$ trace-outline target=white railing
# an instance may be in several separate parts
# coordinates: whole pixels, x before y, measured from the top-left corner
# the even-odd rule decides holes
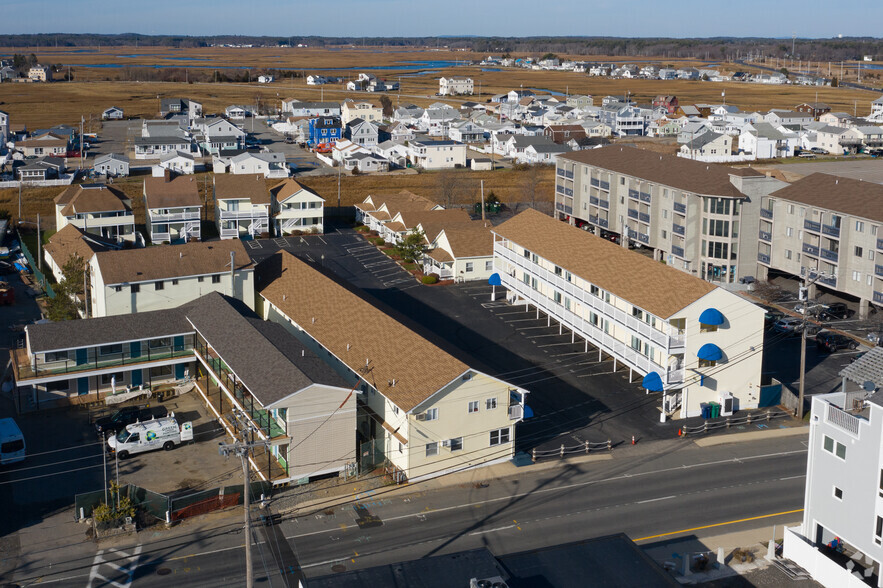
[[[860,419],[840,409],[832,404],[827,403],[826,422],[836,426],[856,436],[859,436]]]
[[[200,212],[196,211],[194,212],[159,214],[149,213],[149,218],[151,223],[157,223],[179,221],[200,221]]]
[[[219,209],[220,217],[222,219],[267,219],[269,214],[265,211],[255,211],[251,210],[243,211],[232,211],[221,209]]]
[[[222,239],[229,238],[239,238],[240,233],[238,228],[228,229],[223,229],[223,228],[219,230],[219,235]]]
[[[630,331],[647,339],[671,353],[684,347],[684,337],[679,334],[667,334],[632,316],[608,303],[587,291],[541,267],[508,248],[503,246],[499,242],[495,244],[495,255],[503,258],[519,267],[530,275],[537,277],[562,291],[588,307],[593,309],[602,315],[625,327]]]
[[[134,226],[134,215],[125,215],[123,216],[101,217],[84,219],[80,218],[69,219],[69,223],[81,229],[101,227],[121,226]]]

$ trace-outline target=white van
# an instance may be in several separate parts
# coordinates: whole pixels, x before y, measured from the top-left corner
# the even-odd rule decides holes
[[[24,460],[26,450],[24,438],[21,431],[13,418],[4,418],[0,420],[0,465],[4,465],[19,462]]]
[[[168,417],[128,425],[117,435],[109,438],[107,442],[111,452],[116,452],[120,459],[126,459],[129,455],[158,449],[170,450],[185,441],[192,441],[193,437],[192,422],[186,422],[179,426],[172,412]]]

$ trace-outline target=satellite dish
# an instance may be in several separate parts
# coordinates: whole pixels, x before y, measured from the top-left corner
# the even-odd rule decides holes
[[[873,392],[876,388],[876,386],[874,382],[870,381],[865,381],[862,385],[862,387],[865,391],[869,392]]]

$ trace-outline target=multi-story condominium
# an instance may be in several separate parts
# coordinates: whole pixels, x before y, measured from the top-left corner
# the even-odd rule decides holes
[[[28,78],[33,81],[42,82],[52,82],[52,71],[51,67],[37,64],[31,67],[28,71]]]
[[[614,358],[614,369],[623,366],[643,377],[643,387],[650,391],[664,391],[663,411],[669,415],[679,408],[681,417],[699,416],[703,404],[714,401],[740,409],[758,407],[762,356],[764,311],[744,298],[654,260],[560,222],[535,210],[528,210],[492,229],[495,235],[494,266],[512,304],[532,305],[572,331],[574,339],[584,339],[586,352],[592,347]]]
[[[275,199],[267,188],[263,174],[225,175],[213,176],[213,192],[216,215],[216,221],[221,239],[239,238],[244,239],[252,239],[271,233],[270,216],[276,209]]]
[[[54,199],[56,214],[56,231],[60,231],[68,224],[72,224],[83,231],[120,242],[127,241],[136,242],[140,236],[135,230],[135,220],[129,197],[121,191],[113,187],[100,184],[78,184],[70,186]]]
[[[475,370],[349,290],[286,251],[280,251],[261,263],[258,270],[258,290],[263,317],[283,326],[318,356],[333,365],[349,384],[357,390],[359,453],[362,467],[386,461],[397,481],[413,481],[511,459],[514,454],[515,425],[524,417],[526,390]]]
[[[607,147],[558,155],[556,174],[555,217],[615,240],[623,245],[636,245],[652,249],[654,258],[706,280],[732,283],[743,276],[756,274],[758,246],[757,233],[760,217],[760,198],[788,184],[749,168],[737,169],[621,146]]]
[[[443,96],[460,95],[472,95],[474,91],[474,84],[473,79],[462,77],[451,77],[447,78],[443,77],[439,79],[439,95]]]
[[[270,191],[278,204],[279,210],[275,217],[275,231],[281,235],[289,235],[296,231],[322,233],[324,224],[324,200],[314,192],[306,188],[294,179],[286,179],[271,188]]]
[[[208,242],[191,241],[185,244],[146,248],[100,251],[89,258],[89,284],[87,316],[96,317],[136,313],[177,306],[214,291],[242,301],[250,308],[254,308],[254,295],[253,264],[240,240]]]
[[[829,588],[866,588],[870,586],[883,586],[883,575],[880,571],[883,564],[883,446],[883,399],[879,392],[867,396],[867,391],[833,393],[813,397],[808,447],[805,499],[802,525],[785,529],[783,555],[808,571],[814,580]],[[876,362],[881,361],[881,354],[877,353]],[[874,348],[870,353],[882,351]]]
[[[268,441],[248,459],[260,479],[278,484],[354,468],[356,457],[356,396],[350,384],[329,365],[279,325],[265,321],[219,293],[211,293],[178,307],[131,315],[29,325],[25,333],[25,347],[11,351],[17,387],[16,399],[19,410],[95,402],[115,393],[126,399],[142,392],[185,391],[194,387],[229,438],[235,441]]]
[[[883,230],[883,213],[879,205],[883,196],[883,185],[819,173],[814,173],[762,198],[758,238],[760,243],[757,257],[760,277],[765,278],[770,270],[787,273],[815,283],[810,286],[810,297],[815,297],[817,286],[860,299],[859,316],[867,318],[870,303],[883,308]]]
[[[365,121],[370,122],[380,123],[383,118],[381,108],[369,102],[356,102],[348,99],[343,102],[341,110],[341,116],[344,126],[356,118],[360,118]]]
[[[175,176],[167,169],[162,177],[152,177],[144,179],[143,190],[146,214],[146,228],[152,244],[167,243],[175,244],[201,239],[201,220],[203,205],[199,194],[198,183],[192,176]]]

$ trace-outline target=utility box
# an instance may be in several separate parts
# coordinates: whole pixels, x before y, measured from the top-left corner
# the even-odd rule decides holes
[[[727,395],[722,395],[720,398],[721,411],[720,412],[721,416],[730,416],[733,414],[735,407],[735,399],[731,392],[726,394]]]

